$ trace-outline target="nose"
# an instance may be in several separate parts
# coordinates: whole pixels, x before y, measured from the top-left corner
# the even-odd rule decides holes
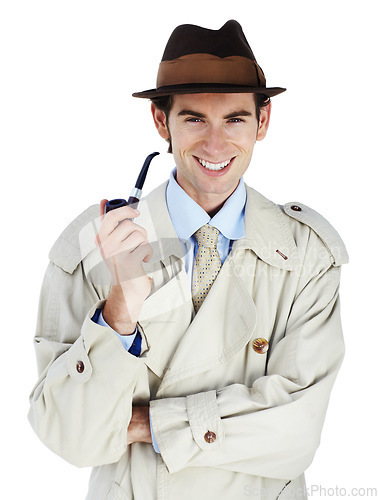
[[[202,144],[204,150],[210,158],[214,158],[216,159],[220,156],[226,151],[227,147],[227,138],[224,130],[222,126],[213,125],[209,125],[205,133]]]

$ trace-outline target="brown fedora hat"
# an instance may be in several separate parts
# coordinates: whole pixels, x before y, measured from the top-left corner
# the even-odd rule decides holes
[[[211,30],[199,26],[188,24],[178,26],[172,33],[166,46],[158,71],[156,89],[133,93],[133,97],[150,98],[178,94],[213,93],[262,93],[269,97],[274,96],[285,91],[285,88],[275,87],[267,88],[264,74],[257,62],[240,25],[236,20],[230,20],[218,30]]]

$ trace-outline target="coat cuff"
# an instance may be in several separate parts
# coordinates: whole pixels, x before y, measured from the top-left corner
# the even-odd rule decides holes
[[[225,437],[216,397],[216,390],[191,395],[186,397],[161,399],[150,402],[150,414],[155,436],[163,459],[170,473],[180,471],[196,456],[201,453],[210,453],[218,449],[222,446]]]

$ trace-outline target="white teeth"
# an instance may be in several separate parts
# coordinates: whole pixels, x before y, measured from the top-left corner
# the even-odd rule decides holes
[[[209,170],[220,170],[224,168],[229,164],[231,160],[226,161],[221,163],[216,164],[208,162],[202,159],[198,158],[198,160],[202,166]]]

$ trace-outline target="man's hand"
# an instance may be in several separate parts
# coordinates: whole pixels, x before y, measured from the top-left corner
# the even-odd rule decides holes
[[[127,444],[138,442],[152,443],[152,439],[150,430],[149,413],[149,406],[133,406],[132,411],[132,417],[128,428],[127,435]]]
[[[101,209],[102,223],[96,238],[96,244],[99,248],[104,261],[110,271],[112,278],[112,288],[103,310],[104,320],[115,330],[122,335],[128,335],[134,332],[141,308],[151,289],[151,281],[144,271],[142,263],[149,261],[153,253],[152,248],[148,242],[147,234],[144,228],[134,223],[131,219],[138,217],[140,212],[129,206],[122,207],[104,214],[106,200],[101,200]]]

